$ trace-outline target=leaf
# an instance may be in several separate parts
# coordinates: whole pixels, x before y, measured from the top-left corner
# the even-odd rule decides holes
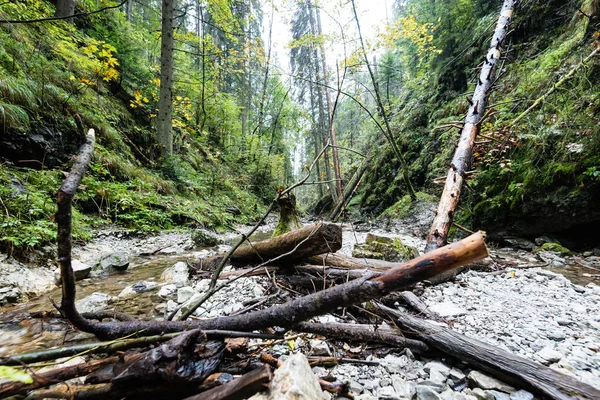
[[[27,384],[33,383],[32,377],[27,373],[19,369],[14,368],[9,366],[0,366],[0,378],[9,380],[15,382],[21,382]]]
[[[288,340],[287,343],[291,350],[293,351],[295,350],[295,346],[296,344],[295,340],[291,339],[292,340]]]

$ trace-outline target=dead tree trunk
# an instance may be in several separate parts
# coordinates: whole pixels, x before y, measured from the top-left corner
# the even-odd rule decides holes
[[[458,203],[465,174],[471,161],[473,147],[476,136],[479,132],[481,122],[485,113],[488,97],[494,80],[495,70],[500,58],[502,44],[508,33],[508,28],[511,18],[515,0],[505,0],[501,12],[489,49],[486,55],[472,100],[472,104],[469,109],[456,150],[454,154],[437,211],[428,236],[425,252],[438,248],[446,244],[448,232],[452,224],[454,213]]]
[[[545,398],[560,400],[585,399],[600,399],[600,390],[588,385],[573,377],[568,376],[537,363],[512,354],[498,348],[460,334],[451,330],[427,322],[423,320],[384,306],[380,305],[378,306],[387,316],[391,316],[401,329],[405,332],[412,332],[411,336],[423,341],[431,347],[464,361],[491,374],[500,379],[513,384],[526,387],[540,394]]]
[[[264,262],[286,253],[294,251],[290,255],[282,258],[277,261],[278,263],[287,262],[304,258],[308,256],[333,251],[335,252],[341,248],[342,239],[340,226],[332,224],[326,224],[321,223],[304,227],[267,240],[253,243],[249,245],[238,248],[231,256],[231,263],[234,265],[242,265],[259,262]]]
[[[350,181],[346,186],[341,197],[339,199],[329,217],[331,221],[335,221],[339,216],[342,212],[344,208],[349,201],[352,195],[356,190],[361,180],[369,165],[370,159],[365,159],[362,163]]]

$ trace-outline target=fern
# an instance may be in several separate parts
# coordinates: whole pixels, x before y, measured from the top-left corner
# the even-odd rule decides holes
[[[13,77],[5,77],[0,79],[0,96],[6,101],[10,103],[33,108],[37,103],[33,83],[24,79]]]
[[[7,103],[0,101],[0,122],[2,125],[3,132],[5,132],[8,127],[20,128],[25,127],[25,128],[29,127],[30,120],[29,116],[25,110],[21,107],[17,105]]]

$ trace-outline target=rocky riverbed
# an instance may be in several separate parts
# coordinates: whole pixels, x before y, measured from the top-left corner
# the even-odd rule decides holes
[[[600,260],[594,252],[576,255],[546,250],[535,252],[535,245],[528,249],[509,247],[492,249],[492,262],[486,271],[469,271],[458,275],[456,281],[422,289],[421,299],[452,329],[573,376],[589,384],[600,388],[600,273]],[[145,237],[119,231],[105,231],[90,243],[75,250],[73,257],[85,265],[100,267],[90,268],[90,275],[78,283],[78,307],[83,310],[113,309],[148,318],[161,319],[176,309],[192,302],[207,289],[209,279],[189,280],[188,264],[227,249],[229,245],[212,242],[208,248],[189,232],[177,232]],[[398,351],[380,346],[369,346],[359,343],[347,343],[311,335],[303,334],[269,347],[274,354],[283,358],[299,351],[307,355],[331,355],[356,358],[369,362],[341,364],[334,367],[315,367],[311,370],[317,377],[348,382],[352,393],[360,399],[446,399],[517,400],[534,398],[530,393],[491,378],[455,360],[416,357],[408,350]],[[238,278],[194,312],[195,317],[203,318],[232,314],[256,305],[258,298],[272,302],[284,302],[294,295],[284,290],[275,291],[267,277]],[[57,345],[59,339],[33,323],[14,325],[20,312],[52,309],[46,298],[42,297],[28,304],[10,308],[0,327],[0,356]],[[20,272],[14,260],[4,260],[0,269],[3,288],[8,287],[12,294],[11,302],[54,287],[54,266]],[[422,249],[424,241],[397,226],[384,230],[374,230],[377,234],[401,239],[404,244]],[[364,242],[367,233],[348,226],[344,231],[342,254],[350,255],[354,244]],[[128,259],[127,271],[111,270],[101,266],[103,258],[116,253]],[[316,319],[322,322],[331,321],[350,322],[347,315],[326,315]],[[90,339],[86,335],[77,334],[67,337],[68,344]],[[219,235],[216,241],[231,242],[235,235]],[[264,227],[256,238],[267,238],[270,227]],[[60,291],[57,287],[49,295],[57,300]],[[252,347],[265,346],[261,341],[252,341]],[[518,247],[528,247],[522,241]]]

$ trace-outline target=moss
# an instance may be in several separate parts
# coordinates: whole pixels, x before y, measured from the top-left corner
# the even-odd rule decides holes
[[[383,212],[382,216],[398,219],[404,218],[414,213],[417,209],[418,205],[427,202],[434,202],[438,200],[435,196],[422,192],[416,192],[417,201],[413,201],[409,195],[404,195],[400,200],[390,207]]]
[[[550,243],[545,243],[536,250],[536,252],[546,251],[550,252],[557,253],[563,256],[571,256],[572,252],[568,249],[561,245],[557,243],[556,243],[548,242]]]

